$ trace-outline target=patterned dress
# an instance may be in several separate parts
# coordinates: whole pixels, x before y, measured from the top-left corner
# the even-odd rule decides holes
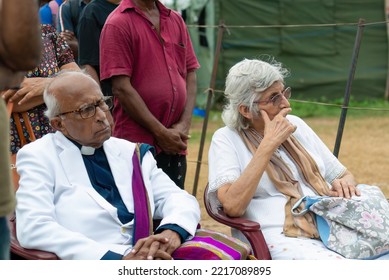
[[[42,57],[39,66],[27,73],[26,77],[30,78],[33,77],[51,77],[60,71],[61,66],[74,62],[74,57],[67,43],[57,35],[55,28],[50,25],[41,25],[42,47]],[[48,133],[53,132],[48,119],[44,114],[47,105],[43,104],[33,108],[28,111],[28,115],[36,138],[37,139]],[[14,118],[11,116],[10,123],[10,149],[12,153],[16,153],[21,147],[21,143],[15,124]],[[24,124],[23,119],[21,114],[19,114],[24,135],[28,142],[31,142],[30,137]]]

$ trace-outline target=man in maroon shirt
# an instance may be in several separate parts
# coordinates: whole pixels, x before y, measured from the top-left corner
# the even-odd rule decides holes
[[[115,105],[113,112],[115,123],[113,135],[117,137],[127,139],[133,142],[141,142],[156,146],[157,151],[156,159],[158,167],[162,168],[177,185],[184,189],[184,183],[186,171],[186,153],[193,108],[195,104],[197,86],[195,71],[199,66],[185,23],[178,13],[167,8],[158,1],[150,0],[123,0],[117,9],[110,14],[101,33],[100,46],[100,62],[101,80],[111,79],[113,95],[115,96]]]

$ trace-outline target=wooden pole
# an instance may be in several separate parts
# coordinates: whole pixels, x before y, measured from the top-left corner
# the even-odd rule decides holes
[[[208,94],[207,98],[206,109],[202,130],[199,150],[194,181],[194,187],[193,185],[192,195],[196,196],[200,171],[201,167],[203,151],[205,140],[210,111],[212,103],[213,91],[215,87],[217,72],[217,70],[222,44],[223,35],[225,30],[225,26],[223,21],[220,21],[218,29],[218,34],[214,60],[213,67],[210,84],[210,88],[208,90]]]
[[[352,60],[346,87],[342,109],[339,123],[336,140],[333,154],[338,158],[342,138],[344,126],[345,124],[347,113],[350,97],[351,87],[355,72],[357,63],[362,36],[363,31],[365,22],[364,19],[359,19],[357,32],[354,45]]]

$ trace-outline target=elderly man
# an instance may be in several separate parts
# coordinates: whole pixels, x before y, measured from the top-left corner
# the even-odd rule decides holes
[[[48,108],[47,115],[56,132],[45,136],[25,146],[17,154],[17,169],[21,176],[19,189],[16,194],[18,204],[16,208],[17,224],[17,237],[22,246],[53,252],[63,259],[172,259],[171,254],[185,240],[194,234],[200,218],[200,209],[196,199],[176,186],[162,170],[157,168],[154,158],[150,151],[146,152],[141,162],[134,160],[135,144],[122,139],[110,137],[113,124],[110,112],[112,105],[111,97],[104,97],[98,84],[89,76],[81,72],[64,72],[59,74],[45,90],[44,98]],[[151,217],[163,219],[154,234],[149,234],[142,223],[148,225]],[[146,201],[142,208],[137,208],[141,200]],[[140,194],[143,188],[144,194]]]

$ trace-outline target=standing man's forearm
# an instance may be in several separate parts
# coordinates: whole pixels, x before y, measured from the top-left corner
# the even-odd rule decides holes
[[[98,74],[94,67],[90,65],[86,64],[85,65],[81,65],[81,69],[83,69],[97,82],[100,86],[100,79]]]
[[[134,87],[131,85],[130,78],[125,76],[116,76],[112,78],[112,89],[113,95],[117,97],[121,106],[132,119],[152,133],[153,135],[158,134],[163,130],[166,129],[154,116],[149,110],[147,106]]]
[[[187,80],[186,78],[187,84],[187,99],[185,107],[180,119],[178,123],[181,125],[184,130],[183,133],[188,134],[190,129],[193,111],[194,108],[196,103],[197,89],[197,76],[195,71],[194,71],[187,73]]]

